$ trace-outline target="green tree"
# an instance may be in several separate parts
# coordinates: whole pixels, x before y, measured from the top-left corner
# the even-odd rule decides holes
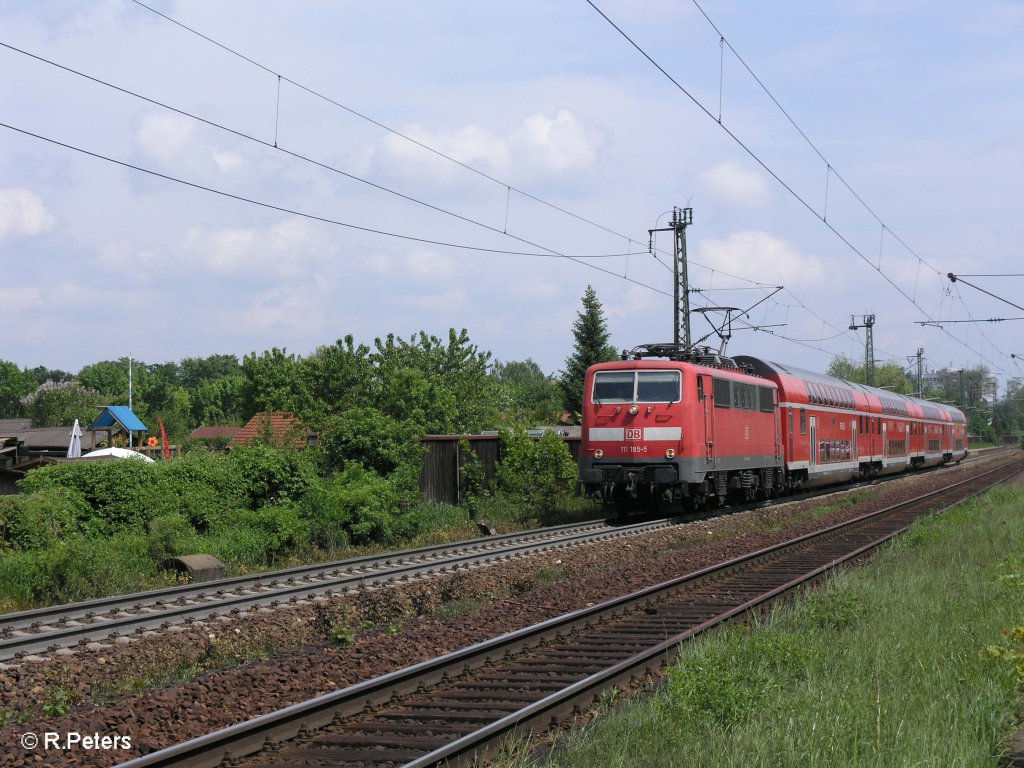
[[[610,334],[607,327],[601,304],[593,287],[588,285],[582,299],[583,309],[578,315],[573,327],[575,343],[573,352],[566,361],[566,367],[561,376],[561,385],[564,405],[567,411],[575,416],[581,413],[582,409],[584,380],[587,369],[592,365],[617,359],[617,351],[609,342]]]
[[[493,375],[502,386],[503,404],[503,414],[509,421],[527,426],[556,423],[563,410],[562,392],[557,382],[545,375],[537,363],[528,358],[524,361],[496,362],[493,369]]]
[[[993,430],[998,435],[1015,435],[1019,439],[1024,432],[1024,381],[1019,378],[1012,378],[1007,380],[1006,392],[1004,398],[996,403],[993,409]]]
[[[194,424],[210,426],[218,425],[241,424],[246,420],[245,388],[247,383],[246,376],[235,374],[211,379],[201,380],[195,388],[190,390],[193,420]]]
[[[128,358],[124,357],[114,361],[102,361],[85,366],[79,372],[76,378],[82,386],[99,394],[107,400],[106,404],[122,405],[128,403],[129,383]],[[132,360],[132,381],[133,395],[140,392],[146,373],[146,364],[137,360]]]
[[[855,363],[843,355],[840,355],[833,358],[826,370],[826,374],[835,378],[857,383],[864,383],[865,379],[863,366]]]
[[[37,385],[42,384],[48,381],[60,382],[73,380],[75,378],[73,374],[59,369],[49,369],[42,366],[38,366],[27,371],[34,377]]]
[[[31,419],[34,427],[70,426],[76,418],[84,426],[92,423],[96,416],[96,407],[106,404],[102,402],[102,396],[86,388],[76,381],[64,381],[60,382],[46,381],[21,400],[26,413]]]
[[[180,385],[191,391],[197,389],[205,382],[213,381],[224,377],[243,375],[242,366],[235,355],[216,354],[205,358],[184,358],[178,365],[178,381]]]
[[[299,361],[294,354],[288,354],[286,350],[275,347],[258,355],[254,352],[244,357],[242,366],[246,381],[243,390],[243,400],[246,420],[259,412],[268,411],[296,411],[305,398],[302,391],[303,382],[299,376]]]
[[[875,387],[903,394],[913,394],[915,391],[913,383],[906,373],[899,364],[890,362],[880,364],[875,366],[874,383]],[[856,383],[865,383],[866,379],[863,365],[855,363],[843,355],[839,355],[832,360],[826,370],[826,374],[833,377]]]
[[[331,414],[373,403],[370,395],[371,371],[369,358],[370,348],[362,344],[356,345],[350,334],[332,344],[319,347],[312,355],[301,360],[298,366],[303,383],[302,393],[303,399],[298,408],[299,413],[313,423],[320,423]]]
[[[30,371],[22,370],[12,362],[0,360],[0,418],[17,418],[23,416],[25,412],[21,400],[36,389],[38,383]]]
[[[384,340],[375,339],[374,351],[369,356],[373,379],[372,393],[379,410],[400,421],[410,420],[420,425],[423,432],[436,434],[474,432],[495,425],[497,418],[496,381],[489,375],[490,353],[481,351],[471,343],[465,328],[460,333],[450,328],[447,345],[437,337],[421,332],[407,342],[390,335]]]

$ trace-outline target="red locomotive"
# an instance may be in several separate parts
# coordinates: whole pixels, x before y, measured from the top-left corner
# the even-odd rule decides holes
[[[964,459],[967,454],[966,419],[959,409],[746,356],[728,359],[704,350],[681,352],[675,344],[638,346],[625,360],[591,366],[585,381],[579,480],[588,493],[626,511],[637,508],[686,506],[694,510],[733,501],[772,497],[787,490],[846,481]]]

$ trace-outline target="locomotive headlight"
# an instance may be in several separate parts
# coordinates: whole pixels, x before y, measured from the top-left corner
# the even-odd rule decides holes
[[[598,449],[594,451],[594,457],[595,459],[599,459],[603,458],[604,453],[602,449]]]
[[[630,415],[634,415],[638,413],[639,409],[638,405],[634,404],[633,404],[629,407],[628,411]]]
[[[665,454],[666,458],[670,459],[674,458],[676,454],[676,450],[669,448],[671,449],[667,449]]]

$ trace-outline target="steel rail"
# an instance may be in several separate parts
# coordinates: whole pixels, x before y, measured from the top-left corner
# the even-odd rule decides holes
[[[133,633],[164,628],[176,623],[261,607],[271,607],[312,597],[437,573],[498,559],[514,557],[596,541],[643,533],[673,524],[669,519],[615,526],[606,522],[568,525],[361,558],[315,566],[303,566],[282,571],[108,598],[0,616],[0,661]],[[62,617],[49,627],[42,623],[44,617]],[[105,606],[107,613],[96,613]]]
[[[571,524],[348,559],[142,592],[106,597],[0,615],[0,661],[141,633],[224,614],[291,603],[320,595],[329,596],[361,585],[371,586],[438,572],[463,565],[544,551],[548,549],[649,531],[684,521],[705,519],[723,514],[852,490],[865,483],[816,490],[724,510],[624,524],[607,521]],[[906,476],[902,472],[869,482],[874,483]],[[538,542],[536,547],[514,546],[522,542]]]
[[[674,579],[441,656],[125,762],[121,768],[168,768],[173,765],[200,768],[218,765],[225,759],[236,761],[263,748],[400,701],[418,691],[509,658],[557,638],[563,638],[628,612],[640,611],[695,586],[764,561],[776,562],[784,553],[805,551],[815,542],[827,541],[901,513],[909,515],[908,519],[797,576],[728,608],[667,639],[663,638],[643,651],[499,718],[405,764],[411,768],[456,761],[471,753],[481,753],[498,738],[537,727],[544,730],[609,686],[645,674],[670,662],[678,643],[701,634],[713,626],[746,613],[791,590],[816,579],[845,562],[859,557],[905,530],[915,518],[935,510],[929,505],[959,489],[969,491],[946,503],[953,506],[1024,470],[1021,462],[1000,467],[889,507]]]

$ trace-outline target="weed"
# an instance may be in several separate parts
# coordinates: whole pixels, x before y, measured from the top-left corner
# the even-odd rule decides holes
[[[567,578],[568,574],[564,569],[548,567],[540,569],[535,576],[536,583],[540,587],[547,586]]]
[[[49,717],[54,717],[67,714],[78,700],[77,694],[73,689],[63,686],[59,686],[49,690],[41,706],[43,714]]]
[[[478,609],[486,605],[483,601],[466,598],[460,598],[441,603],[434,611],[433,615],[435,619],[442,621],[453,618]]]
[[[357,639],[356,630],[348,625],[340,624],[335,624],[329,629],[328,638],[330,644],[336,647],[348,647],[354,645]]]
[[[1024,683],[1024,626],[1015,626],[1002,629],[1003,641],[997,645],[989,645],[986,649],[987,656],[992,659],[1009,664],[1013,667],[1018,683]]]

